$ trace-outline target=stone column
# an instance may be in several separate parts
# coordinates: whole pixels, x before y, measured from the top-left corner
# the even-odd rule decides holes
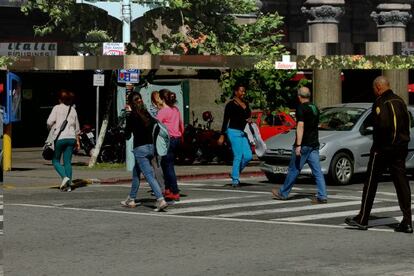
[[[298,55],[308,55],[312,54],[321,57],[326,55],[326,43],[339,43],[339,33],[338,29],[339,19],[344,13],[345,0],[307,0],[302,8],[302,12],[309,17],[308,23],[309,31],[309,39],[310,43],[303,43],[303,45],[298,45]],[[321,70],[314,70],[313,74],[313,99],[314,103],[321,107],[342,103],[342,85],[340,75],[342,70],[330,69],[323,69]]]
[[[314,70],[313,83],[313,92],[314,90],[313,98],[313,102],[320,108],[336,104],[342,103],[342,91],[341,70],[337,69],[330,69],[328,70]]]
[[[345,0],[307,0],[301,10],[309,18],[307,22],[309,27],[309,42],[328,43],[338,43],[339,41],[338,29],[339,19],[344,13]]]
[[[406,29],[407,23],[412,19],[411,10],[411,4],[412,0],[387,0],[389,1],[382,0],[383,3],[378,4],[376,11],[371,12],[371,16],[377,24],[378,32],[378,41],[383,42],[406,42]]]
[[[408,87],[409,81],[409,71],[407,70],[389,69],[387,70],[383,70],[382,74],[390,81],[390,85],[395,94],[399,95],[408,105],[409,101]]]
[[[378,39],[379,43],[390,44],[393,42],[406,42],[406,29],[407,23],[411,20],[412,16],[411,12],[413,0],[380,0],[375,11],[371,13],[371,16],[377,24],[378,32]],[[405,103],[409,102],[408,90],[409,74],[408,70],[384,70],[382,74],[389,79],[392,88],[395,93],[404,99]],[[391,54],[388,49],[382,53],[384,55]],[[372,54],[379,54],[375,53],[367,52],[367,55]]]

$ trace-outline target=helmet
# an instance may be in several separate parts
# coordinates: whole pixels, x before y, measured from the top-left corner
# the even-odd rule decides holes
[[[213,119],[213,117],[210,111],[206,111],[202,113],[202,116],[203,120],[207,122],[208,121],[212,121]]]

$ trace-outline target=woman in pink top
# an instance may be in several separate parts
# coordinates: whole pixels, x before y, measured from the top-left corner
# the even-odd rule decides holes
[[[175,152],[180,143],[184,130],[184,126],[179,109],[175,105],[176,101],[176,97],[174,93],[167,89],[163,89],[159,91],[160,98],[162,101],[162,106],[157,115],[157,119],[167,127],[170,137],[170,146],[167,155],[162,157],[161,164],[165,181],[165,199],[174,200],[178,201],[180,198],[176,175],[174,166]]]

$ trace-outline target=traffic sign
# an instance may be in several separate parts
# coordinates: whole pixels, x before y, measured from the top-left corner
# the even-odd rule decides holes
[[[104,82],[105,76],[104,74],[94,74],[93,77],[93,85],[96,86],[104,86]]]
[[[139,83],[139,78],[140,70],[136,69],[122,69],[118,70],[118,82],[121,83]]]

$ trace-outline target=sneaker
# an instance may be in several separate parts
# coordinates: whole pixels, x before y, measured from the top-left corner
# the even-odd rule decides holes
[[[368,228],[368,226],[366,225],[360,224],[355,217],[346,217],[344,221],[347,225],[351,226],[356,227],[360,230],[367,230]]]
[[[328,202],[328,200],[326,199],[321,199],[317,197],[313,197],[311,201],[312,204],[327,204]]]
[[[240,187],[240,182],[237,180],[233,181],[235,180],[232,181],[232,186],[233,188],[237,188]]]
[[[157,207],[153,210],[156,212],[160,212],[167,208],[168,207],[168,203],[163,199],[165,198],[160,198],[162,199],[157,199],[156,206]]]
[[[60,191],[61,190],[63,191],[67,185],[68,186],[70,183],[70,179],[68,177],[64,177],[62,180],[60,187]]]
[[[289,199],[287,197],[283,197],[278,190],[274,189],[272,189],[272,198],[276,200],[285,200]]]
[[[68,185],[66,189],[66,192],[71,192],[72,191],[71,186],[72,185]]]
[[[135,203],[135,199],[131,198],[129,196],[125,199],[127,200],[121,201],[121,205],[124,207],[134,208],[138,205]]]
[[[166,188],[163,194],[165,195],[163,196],[167,196],[173,193],[167,188],[167,190]]]
[[[180,199],[180,195],[179,193],[173,194],[175,193],[171,193],[165,196],[166,201],[167,200],[172,201],[179,201]]]

